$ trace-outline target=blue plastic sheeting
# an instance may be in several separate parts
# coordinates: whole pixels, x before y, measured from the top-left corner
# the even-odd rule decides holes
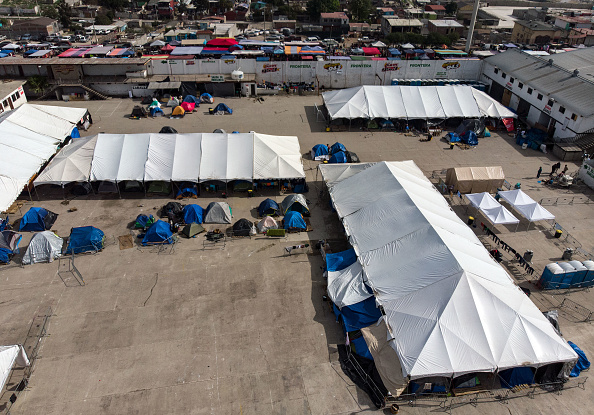
[[[330,154],[332,154],[343,151],[342,152],[346,151],[346,147],[341,143],[337,142],[330,147]]]
[[[533,384],[534,380],[534,369],[530,367],[519,367],[500,371],[499,374],[500,378],[502,379],[501,384],[502,387],[510,389],[516,386],[526,384]]]
[[[80,138],[80,134],[78,129],[76,128],[78,127],[74,127],[70,135],[72,139],[73,138]]]
[[[457,134],[453,132],[451,132],[445,135],[450,143],[454,143],[461,142],[461,137]]]
[[[193,95],[188,95],[184,98],[183,102],[185,102],[197,104],[199,103],[199,100]]]
[[[285,214],[284,220],[284,229],[294,228],[298,229],[302,229],[304,230],[308,228],[305,222],[301,213],[294,211],[290,211]]]
[[[154,219],[153,215],[148,216],[143,214],[141,214],[137,216],[135,223],[135,227],[138,228],[144,228],[148,225],[153,223]]]
[[[163,110],[157,107],[152,107],[150,110],[150,115],[154,117],[157,113],[158,114],[164,115],[164,114]]]
[[[232,109],[227,106],[227,105],[223,103],[220,103],[215,107],[214,112],[226,112],[230,114],[232,114]]]
[[[187,197],[191,194],[197,196],[198,196],[197,188],[196,185],[186,183],[186,184],[182,186],[176,195],[176,198]]]
[[[10,256],[12,253],[12,251],[8,249],[4,248],[0,248],[0,263],[7,264],[10,262],[9,254]]]
[[[204,94],[201,94],[200,98],[206,100],[206,102],[212,102],[213,98],[212,95],[211,95],[207,93],[202,93]]]
[[[46,229],[44,219],[48,212],[45,208],[31,207],[25,214],[21,220],[19,226],[19,231],[28,231],[32,232],[39,231],[45,231]]]
[[[335,153],[330,157],[329,162],[330,163],[347,163],[347,158],[346,154],[342,151]]]
[[[432,383],[431,385],[432,385],[430,390],[424,390],[420,393],[421,395],[425,393],[445,393],[446,389],[444,385],[441,385]],[[417,383],[413,382],[412,381],[409,385],[410,389],[410,392],[414,394],[421,388],[421,385]],[[423,386],[424,388],[424,383]]]
[[[8,216],[4,219],[0,218],[0,232],[5,230],[7,226],[9,223],[9,216],[7,215]]]
[[[361,337],[355,338],[357,339],[350,340],[351,346],[354,346],[354,353],[355,353],[360,356],[364,357],[371,360],[374,360],[373,357],[370,352],[366,342],[362,335]]]
[[[388,120],[381,119],[383,120],[379,120],[378,123],[381,128],[394,128],[394,125],[392,121]]]
[[[66,254],[74,254],[92,251],[97,251],[103,248],[105,237],[103,231],[92,226],[82,227],[72,228],[66,252]]]
[[[334,253],[330,253],[326,254],[326,267],[329,272],[338,271],[342,270],[353,264],[357,259],[356,252],[352,248],[345,251]]]
[[[316,157],[329,154],[329,151],[327,146],[323,144],[317,144],[312,148],[314,155],[314,157]]]
[[[394,48],[391,48],[388,50],[391,55],[395,55],[396,56],[401,55],[401,53],[398,49]]]
[[[271,216],[278,215],[280,211],[280,208],[278,204],[273,200],[269,198],[268,198],[261,202],[258,208],[258,213],[260,217],[267,216]]]
[[[382,317],[380,310],[376,307],[375,298],[373,296],[365,300],[355,304],[343,307],[339,310],[334,304],[333,306],[334,312],[338,319],[341,319],[347,332],[358,330],[376,323]]]
[[[463,134],[460,138],[462,142],[471,146],[475,146],[478,145],[478,141],[476,133],[474,131],[468,130]]]
[[[270,61],[270,57],[256,57],[256,61]],[[0,57],[2,57],[1,55]]]
[[[144,246],[156,244],[172,244],[172,233],[168,224],[163,221],[159,220],[148,229],[142,241],[142,245]]]
[[[184,223],[188,224],[192,223],[196,223],[200,224],[203,223],[203,218],[204,212],[203,208],[196,204],[191,204],[183,207],[183,213]]]
[[[570,374],[570,377],[577,377],[580,375],[581,371],[589,369],[590,363],[585,354],[579,347],[572,342],[568,340],[568,344],[572,347],[579,357],[577,362]]]

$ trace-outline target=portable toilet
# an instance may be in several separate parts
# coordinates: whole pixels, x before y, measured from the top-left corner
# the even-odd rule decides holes
[[[574,279],[576,274],[576,270],[572,265],[567,262],[559,262],[558,264],[565,272],[564,276],[560,284],[559,288],[570,288],[573,280]]]
[[[586,268],[587,270],[587,274],[585,278],[582,283],[582,287],[588,287],[594,285],[594,261],[588,260],[582,262],[582,263]]]
[[[563,280],[565,272],[557,263],[549,263],[545,268],[539,282],[543,290],[558,289],[559,287],[559,283]]]
[[[437,86],[443,86],[447,83],[442,79],[435,80],[437,81]]]
[[[392,79],[391,81],[391,85],[399,85],[399,80],[397,79]]]
[[[581,262],[576,260],[572,260],[572,261],[567,262],[576,269],[575,275],[571,283],[571,286],[576,287],[581,287],[583,282],[586,277],[588,272],[588,268],[585,267]]]
[[[421,84],[421,86],[427,86],[429,85],[427,80],[420,80]]]

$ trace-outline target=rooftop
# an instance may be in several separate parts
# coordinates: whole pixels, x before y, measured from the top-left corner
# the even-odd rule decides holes
[[[460,23],[455,20],[431,20],[428,22],[437,27],[464,27],[464,25]]]
[[[386,20],[390,26],[398,26],[402,27],[415,26],[423,26],[423,23],[418,19],[407,19],[391,18],[387,18]]]
[[[0,99],[2,99],[13,92],[14,91],[25,83],[24,81],[2,80],[0,80]]]
[[[27,19],[13,22],[13,27],[21,25],[33,25],[46,26],[51,25],[57,22],[57,20],[46,17],[37,17],[39,18]]]
[[[445,7],[442,5],[426,5],[425,8],[425,10],[430,11],[445,11]]]
[[[327,18],[342,19],[346,19],[348,18],[345,12],[333,12],[331,13],[321,13],[321,18]]]
[[[560,30],[560,28],[551,24],[546,23],[538,21],[532,21],[516,20],[515,24],[528,28],[533,31],[555,31]]]

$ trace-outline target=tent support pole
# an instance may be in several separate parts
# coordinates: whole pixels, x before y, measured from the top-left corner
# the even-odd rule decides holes
[[[27,185],[27,189],[29,196],[31,202],[33,202],[32,193],[31,195],[30,187],[31,186]]]
[[[38,193],[36,189],[36,186],[34,186],[34,190],[36,195],[37,200],[39,201],[40,199]]]
[[[118,193],[120,199],[122,198],[119,187],[119,183],[116,181],[115,183]]]
[[[518,223],[514,232],[517,232],[520,222],[519,220]]]
[[[352,119],[349,119],[349,133],[351,131],[352,121]]]
[[[63,199],[66,200],[66,196],[65,191],[63,183],[61,186],[63,195]]]

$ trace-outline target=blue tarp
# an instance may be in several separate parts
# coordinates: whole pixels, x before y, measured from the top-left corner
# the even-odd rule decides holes
[[[330,154],[329,153],[328,147],[326,145],[322,144],[316,144],[312,149],[315,157],[326,155]]]
[[[148,229],[142,241],[142,245],[144,246],[156,244],[170,244],[173,242],[172,237],[172,233],[168,224],[163,221],[158,220]]]
[[[197,188],[195,184],[188,183],[184,183],[178,192],[177,191],[176,198],[177,198],[189,197],[190,193],[192,195],[198,196],[198,193]]]
[[[347,163],[347,158],[346,154],[342,151],[335,153],[330,157],[329,162],[330,163]]]
[[[397,55],[395,56],[401,55],[401,53],[398,49],[394,48],[390,48],[389,51],[390,54],[393,55]]]
[[[346,147],[341,143],[337,142],[330,147],[330,154],[333,154],[342,151],[346,151]]]
[[[162,109],[158,107],[152,107],[150,110],[150,115],[153,117],[155,117],[157,114],[164,115],[164,113]]]
[[[578,377],[581,371],[589,369],[590,363],[585,354],[579,347],[572,342],[568,340],[568,344],[572,347],[579,357],[577,362],[570,374],[570,377]]]
[[[516,386],[526,384],[533,384],[534,380],[534,369],[530,367],[518,367],[509,369],[498,372],[501,379],[502,379],[501,384],[502,387],[510,389]]]
[[[203,208],[196,204],[191,204],[183,207],[183,213],[184,223],[188,224],[192,223],[196,223],[200,224],[203,223],[203,218],[204,212]]]
[[[381,311],[376,306],[375,298],[373,296],[365,300],[355,304],[343,307],[339,310],[335,305],[333,306],[334,312],[337,317],[337,320],[341,319],[344,324],[344,328],[348,332],[359,330],[362,328],[367,327],[377,322],[381,317]]]
[[[204,94],[201,94],[200,98],[202,102],[210,103],[213,102],[213,96],[207,93],[202,93]]]
[[[9,224],[9,216],[7,215],[8,216],[4,219],[0,218],[0,232],[5,230],[6,229],[8,224]]]
[[[379,119],[381,120],[378,120],[378,123],[381,128],[394,128],[394,125],[392,121],[383,119]]]
[[[461,142],[461,139],[459,135],[453,132],[449,132],[451,133],[447,133],[446,136],[448,140],[450,143],[454,143]]]
[[[72,139],[73,138],[80,138],[80,134],[78,129],[76,128],[78,127],[74,127],[70,135]]]
[[[373,357],[370,352],[366,342],[363,336],[359,337],[351,340],[350,339],[351,347],[355,347],[354,348],[353,352],[360,356],[364,357],[371,360],[374,360]]]
[[[329,272],[334,271],[339,271],[346,268],[354,263],[357,259],[356,252],[352,248],[345,251],[334,253],[330,253],[326,254],[326,267]]]
[[[154,219],[153,215],[148,216],[143,214],[141,214],[137,216],[135,223],[135,228],[139,229],[140,228],[145,228],[153,223],[154,223]]]
[[[8,249],[4,248],[0,248],[0,263],[8,264],[10,261],[10,257],[9,257],[12,253],[12,251]]]
[[[19,231],[28,231],[30,232],[43,231],[47,230],[51,228],[51,226],[46,229],[46,224],[44,218],[48,215],[48,211],[46,209],[37,207],[33,207],[28,210],[20,221],[19,227]]]
[[[260,217],[267,216],[274,216],[279,214],[280,210],[280,208],[278,204],[273,200],[269,198],[268,198],[261,202],[258,208],[258,213]]]
[[[215,114],[217,112],[226,112],[230,114],[232,114],[232,109],[227,106],[227,105],[223,103],[219,103],[215,108],[214,110]]]
[[[460,138],[463,143],[473,146],[478,145],[478,141],[477,136],[475,132],[470,130],[467,130]]]
[[[294,228],[306,230],[307,226],[305,222],[301,213],[294,211],[290,211],[285,214],[284,220],[284,229]]]
[[[102,230],[91,226],[72,228],[66,252],[66,254],[74,254],[92,251],[97,251],[103,248],[105,236]]]
[[[193,95],[188,95],[184,98],[183,102],[193,103],[195,104],[199,104],[199,100]]]

